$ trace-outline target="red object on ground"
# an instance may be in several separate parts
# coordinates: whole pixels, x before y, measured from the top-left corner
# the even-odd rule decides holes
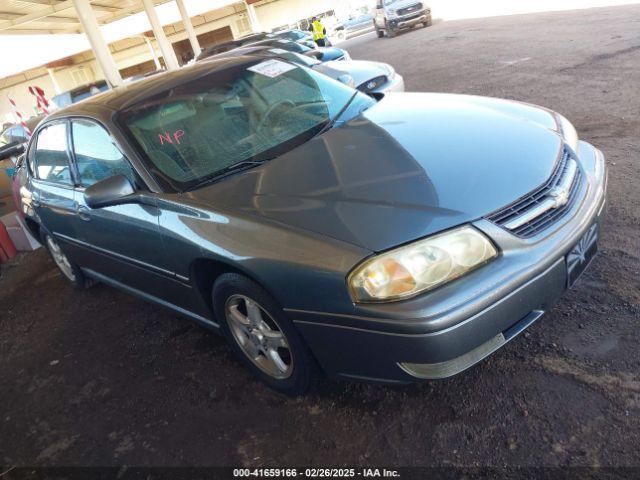
[[[8,234],[4,225],[0,221],[0,261],[4,262],[5,261],[16,256],[17,255],[17,251],[11,239]]]

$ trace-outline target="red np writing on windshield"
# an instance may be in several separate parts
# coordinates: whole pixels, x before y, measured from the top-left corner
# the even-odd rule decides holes
[[[170,132],[166,132],[158,134],[159,141],[162,146],[166,142],[170,144],[174,144],[181,145],[180,139],[185,135],[185,131],[181,130],[177,130],[171,134]]]

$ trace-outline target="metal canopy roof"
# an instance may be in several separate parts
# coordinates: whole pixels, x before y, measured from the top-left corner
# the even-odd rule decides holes
[[[0,0],[0,35],[13,34],[63,34],[82,33],[82,29],[75,10],[73,0]],[[143,10],[142,2],[138,0],[91,0],[92,8],[99,23],[104,24],[112,22]],[[170,0],[154,0],[154,4],[161,4]]]

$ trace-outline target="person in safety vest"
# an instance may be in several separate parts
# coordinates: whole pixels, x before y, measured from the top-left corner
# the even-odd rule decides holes
[[[309,30],[313,33],[313,39],[319,47],[324,47],[326,44],[325,38],[326,36],[326,29],[317,17],[313,17]]]

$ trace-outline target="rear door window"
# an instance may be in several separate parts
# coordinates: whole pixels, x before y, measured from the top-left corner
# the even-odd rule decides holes
[[[55,123],[44,128],[38,134],[34,157],[35,174],[38,179],[69,185],[73,184],[70,167],[67,145],[67,123]]]

